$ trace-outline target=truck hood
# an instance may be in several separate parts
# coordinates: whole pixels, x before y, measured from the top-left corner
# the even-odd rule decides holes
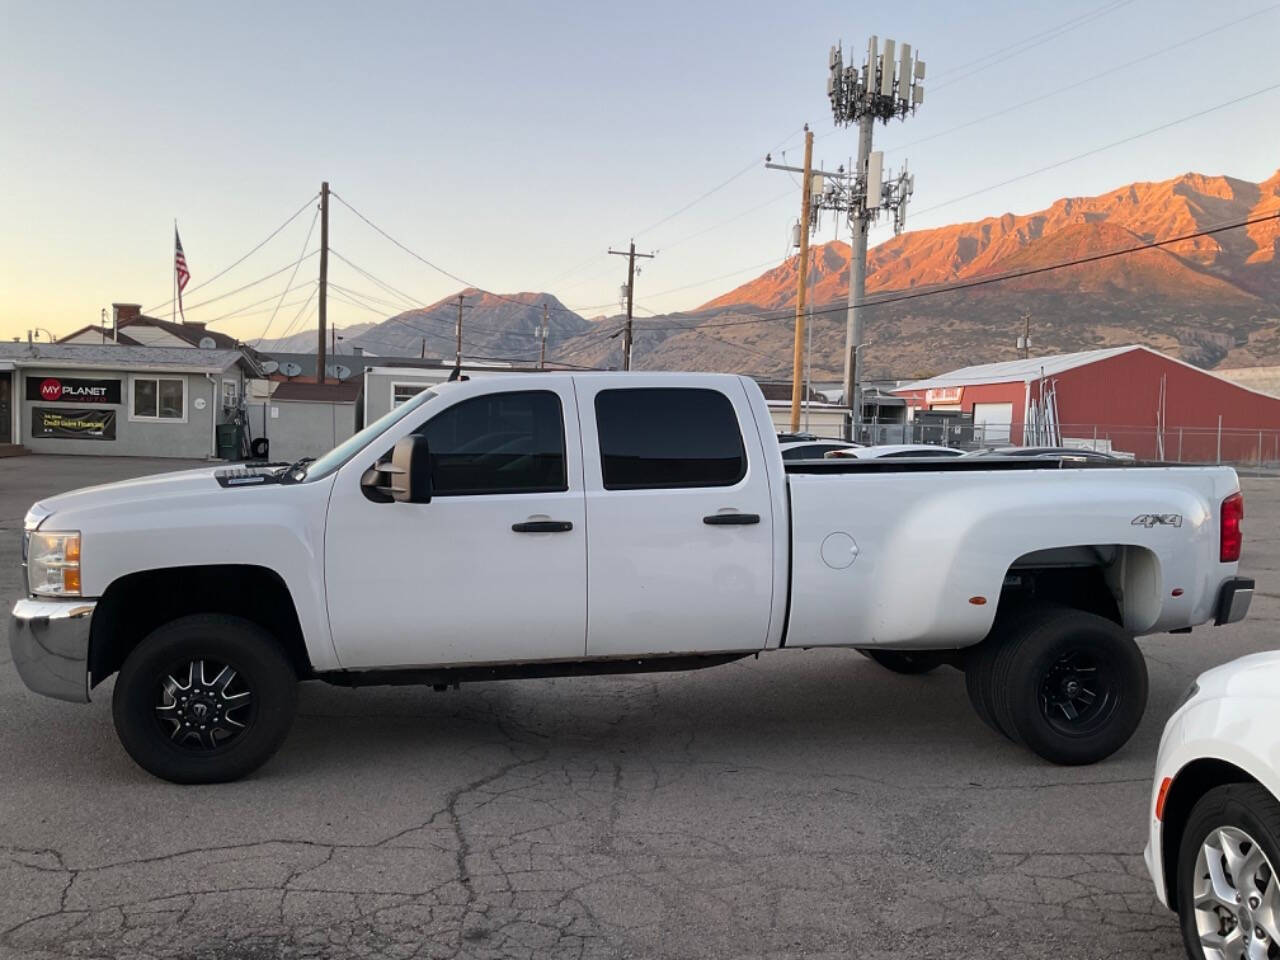
[[[164,501],[200,493],[214,494],[219,488],[214,473],[227,467],[219,466],[154,475],[83,488],[43,499],[34,504],[27,515],[26,526],[30,528],[41,522],[48,516],[68,511],[83,512],[105,507],[115,510],[140,503],[158,505]]]

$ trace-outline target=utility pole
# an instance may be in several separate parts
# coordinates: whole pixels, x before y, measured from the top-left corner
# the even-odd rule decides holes
[[[806,124],[799,247],[796,319],[793,349],[793,377],[790,420],[790,433],[798,433],[800,422],[800,402],[802,397],[806,298],[809,267],[809,241],[812,194],[812,165],[813,133]]]
[[[833,197],[832,208],[847,210],[851,228],[850,276],[847,307],[844,390],[851,411],[851,428],[856,440],[861,417],[860,354],[863,343],[863,313],[865,309],[866,263],[869,228],[882,209],[893,210],[895,234],[904,228],[907,202],[914,188],[914,180],[904,169],[896,181],[883,181],[883,153],[871,151],[875,121],[906,117],[923,102],[924,61],[913,58],[910,44],[901,44],[899,61],[895,64],[895,41],[886,38],[882,50],[877,36],[869,39],[867,56],[861,69],[844,65],[842,45],[833,46],[830,50],[828,92],[836,124],[857,124],[859,132],[858,156],[843,196]]]
[[[1023,352],[1023,359],[1029,359],[1029,353],[1031,345],[1029,330],[1030,312],[1024,312],[1021,317],[1024,323],[1024,335],[1018,338],[1018,346]]]
[[[543,306],[543,316],[540,339],[541,343],[540,350],[539,369],[545,369],[545,360],[549,321],[548,320],[548,306],[544,301]]]
[[[460,371],[462,363],[462,336],[463,314],[463,309],[469,309],[470,305],[464,305],[465,294],[461,293],[457,295],[457,303],[458,311],[456,325],[456,343],[455,368]]]
[[[656,254],[636,254],[634,240],[632,240],[628,251],[616,251],[610,248],[607,252],[612,255],[628,256],[628,277],[625,289],[626,301],[626,321],[624,330],[623,351],[623,370],[630,370],[633,339],[633,318],[635,261],[637,257],[644,258],[653,258]]]
[[[329,200],[329,185],[326,181],[321,184],[320,199],[320,211],[321,227],[318,296],[318,345],[316,383],[325,383],[326,350],[327,298]]]

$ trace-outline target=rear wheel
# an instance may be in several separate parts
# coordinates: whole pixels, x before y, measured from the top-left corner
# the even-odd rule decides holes
[[[1149,687],[1145,662],[1134,640],[1111,620],[1075,609],[1051,607],[1030,610],[993,633],[970,663],[969,689],[981,716],[998,729],[1050,762],[1069,765],[1094,763],[1112,754],[1127,742],[1142,719]]]
[[[995,711],[993,685],[995,658],[1003,646],[1022,629],[1022,621],[1028,615],[1025,609],[1001,612],[984,642],[969,650],[964,666],[966,690],[975,712],[985,725],[997,733],[1017,742],[1018,738],[1015,730],[1000,723]]]
[[[113,717],[122,745],[139,766],[158,777],[178,783],[207,783],[235,780],[255,770],[273,754],[287,736],[296,706],[296,674],[271,634],[249,621],[223,615],[199,615],[181,618],[155,630],[129,654],[121,670],[113,693]]]
[[[1258,784],[1231,784],[1208,791],[1193,808],[1179,846],[1177,869],[1177,906],[1187,955],[1198,960],[1220,960],[1240,958],[1271,960],[1280,956],[1280,878],[1275,874],[1280,865],[1280,802]]]
[[[912,675],[925,674],[943,663],[937,654],[927,651],[913,651],[885,650],[866,648],[858,648],[858,652],[885,668],[899,674]]]

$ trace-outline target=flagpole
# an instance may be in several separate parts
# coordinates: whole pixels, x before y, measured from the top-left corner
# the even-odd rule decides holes
[[[176,256],[171,256],[171,268],[173,276],[173,291],[174,289],[173,301],[171,305],[171,322],[176,322],[177,299],[178,295],[177,284],[177,265]],[[177,234],[176,217],[174,220],[175,242],[175,254],[176,254]]]

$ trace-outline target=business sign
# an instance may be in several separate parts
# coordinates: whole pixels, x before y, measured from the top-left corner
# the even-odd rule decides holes
[[[951,387],[947,388],[936,388],[926,390],[925,404],[958,404],[962,402],[963,387]]]
[[[26,399],[31,401],[78,403],[121,404],[121,381],[117,379],[82,379],[26,376]]]
[[[116,437],[116,410],[70,410],[33,407],[31,439],[69,439],[114,441]]]

